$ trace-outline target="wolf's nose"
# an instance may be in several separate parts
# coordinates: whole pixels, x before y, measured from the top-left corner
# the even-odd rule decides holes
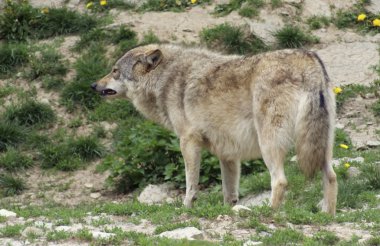
[[[95,83],[91,84],[91,88],[94,90],[96,90],[97,85],[96,81]]]

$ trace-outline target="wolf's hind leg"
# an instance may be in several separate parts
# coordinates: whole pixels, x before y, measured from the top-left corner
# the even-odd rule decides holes
[[[271,206],[276,209],[280,206],[283,199],[287,184],[287,180],[285,176],[284,169],[284,161],[286,154],[287,150],[281,147],[280,143],[273,138],[268,137],[264,139],[260,139],[260,146],[263,158],[265,163],[269,170],[271,178]]]
[[[201,147],[195,139],[190,137],[186,138],[181,138],[180,143],[181,151],[185,162],[186,184],[186,195],[184,201],[184,205],[189,208],[192,206],[192,202],[194,199],[198,190],[200,166],[201,154]]]
[[[322,211],[330,214],[335,215],[338,188],[336,175],[331,165],[331,163],[326,163],[322,170],[323,174],[323,182],[324,196],[322,208]]]
[[[220,163],[222,178],[222,185],[223,189],[224,201],[225,204],[234,205],[237,203],[239,196],[238,192],[240,175],[240,161],[238,160],[231,160],[233,161],[225,160],[221,160]]]

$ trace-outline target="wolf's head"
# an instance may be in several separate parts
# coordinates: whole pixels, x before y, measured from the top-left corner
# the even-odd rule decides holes
[[[148,45],[135,48],[127,52],[124,56],[119,59],[113,67],[111,72],[97,82],[94,83],[90,86],[101,95],[110,98],[125,96],[129,98],[133,97],[133,92],[140,86],[139,82],[147,79],[152,71],[159,65],[163,58],[163,55],[157,45]]]

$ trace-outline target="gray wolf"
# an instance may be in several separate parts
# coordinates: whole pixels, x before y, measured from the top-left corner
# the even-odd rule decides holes
[[[308,176],[312,176],[319,170],[323,172],[324,195],[322,206],[323,211],[334,214],[336,209],[337,185],[336,175],[331,165],[335,115],[335,97],[324,66],[319,57],[313,52],[301,50],[280,50],[248,57],[216,54],[203,49],[187,48],[167,44],[140,46],[129,51],[117,61],[110,73],[96,83],[92,84],[92,88],[107,98],[126,97],[146,117],[175,132],[179,138],[181,151],[185,161],[186,185],[185,206],[190,207],[198,189],[201,149],[205,148],[218,157],[220,161],[224,202],[228,204],[235,204],[238,200],[238,192],[241,161],[262,157],[269,170],[271,178],[271,207],[279,208],[288,182],[284,173],[284,159],[289,149],[294,145],[301,170]]]

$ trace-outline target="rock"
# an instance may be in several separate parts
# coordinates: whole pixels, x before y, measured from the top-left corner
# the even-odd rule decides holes
[[[228,215],[218,215],[216,219],[218,221],[232,221],[232,218]]]
[[[269,201],[271,196],[271,192],[269,191],[259,194],[257,194],[249,195],[245,197],[238,202],[238,204],[243,205],[248,207],[255,206],[261,206],[265,204]]]
[[[249,26],[250,32],[256,35],[262,39],[265,43],[272,44],[276,42],[276,40],[272,33],[274,33],[282,27],[284,26],[284,23],[282,18],[276,14],[269,12],[268,10],[262,9],[260,12],[260,16],[266,16],[266,18],[262,21],[246,20]]]
[[[333,158],[332,162],[331,162],[333,167],[336,167],[340,165],[340,160],[334,159]]]
[[[348,161],[346,162],[351,162],[364,163],[364,158],[359,156],[359,157],[353,158],[349,158],[345,159]]]
[[[198,229],[194,227],[188,227],[184,228],[179,228],[171,231],[167,231],[160,234],[159,233],[159,237],[165,237],[173,239],[186,239],[190,240],[199,239],[203,239],[203,232]]]
[[[55,231],[59,231],[70,232],[75,233],[80,230],[83,229],[83,225],[81,224],[73,224],[75,225],[67,226],[59,226],[55,228]]]
[[[43,98],[39,100],[41,101],[40,102],[44,104],[50,104],[50,102],[48,98]]]
[[[263,243],[264,242],[256,241],[249,240],[242,245],[244,246],[251,246],[262,245]]]
[[[372,0],[371,2],[370,0],[370,5],[366,7],[367,10],[373,13],[379,13],[380,11],[380,1],[378,1]]]
[[[303,6],[302,16],[308,17],[317,16],[322,16],[331,17],[331,14],[330,5],[327,1],[315,0],[305,0]]]
[[[44,234],[42,229],[35,227],[26,227],[22,232],[22,234],[21,232],[22,237],[26,238],[30,235],[41,236]]]
[[[353,166],[349,167],[347,171],[348,173],[348,177],[351,178],[357,177],[357,176],[361,174],[361,171],[356,167],[351,167]]]
[[[0,216],[8,218],[14,218],[18,215],[17,214],[11,211],[9,211],[5,209],[1,209],[0,212]]]
[[[96,239],[108,239],[112,237],[114,237],[117,235],[113,233],[109,233],[97,231],[91,231],[92,236]]]
[[[100,198],[101,196],[102,195],[98,192],[94,193],[91,193],[90,196],[91,198],[96,199]]]
[[[93,184],[91,183],[88,183],[84,184],[85,188],[91,189],[92,187],[93,189]]]
[[[282,2],[289,4],[302,4],[304,0],[285,0]]]
[[[344,124],[337,123],[335,126],[335,128],[340,129],[344,129]]]
[[[327,45],[326,47],[317,51],[318,54],[324,62],[328,73],[332,81],[336,85],[358,83],[358,84],[367,85],[380,77],[373,68],[373,67],[377,66],[380,59],[378,48],[378,44],[370,42],[363,42],[346,43],[335,43]],[[343,66],[346,69],[342,69]]]
[[[239,213],[241,211],[251,211],[251,209],[245,206],[241,205],[235,205],[232,209],[235,213]]]
[[[172,196],[173,190],[174,189],[172,185],[167,183],[163,184],[157,185],[148,185],[141,193],[138,198],[138,201],[142,203],[149,204],[157,204],[166,202],[170,202],[174,201],[171,196]]]
[[[52,223],[48,222],[46,223],[42,221],[35,221],[34,224],[36,227],[51,229],[52,229],[53,225]]]
[[[380,141],[367,141],[366,145],[369,147],[376,147],[380,146]]]
[[[379,199],[380,199],[380,194],[376,195],[376,198]]]
[[[296,155],[292,157],[290,161],[292,162],[296,162],[297,160],[297,156]]]

